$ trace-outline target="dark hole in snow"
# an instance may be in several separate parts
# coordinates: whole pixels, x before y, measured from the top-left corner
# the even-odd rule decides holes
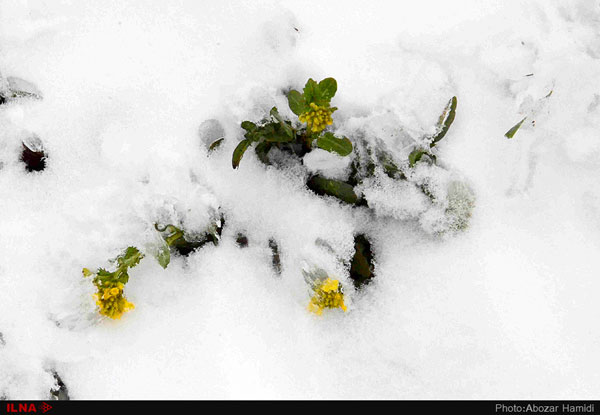
[[[207,239],[200,241],[185,241],[185,243],[178,243],[174,245],[175,248],[178,253],[179,254],[183,256],[187,256],[205,244],[210,241]]]
[[[356,288],[359,288],[368,283],[374,278],[373,268],[373,256],[370,243],[364,234],[359,234],[354,237],[355,253],[352,259],[350,273],[350,277],[353,281]]]
[[[172,245],[178,253],[183,256],[187,256],[196,250],[208,243],[211,242],[215,245],[218,245],[219,240],[221,236],[225,222],[224,216],[221,214],[219,223],[215,228],[215,233],[207,232],[197,239],[188,240],[183,237],[176,240]]]
[[[279,249],[278,245],[276,242],[272,237],[269,241],[269,248],[271,249],[272,255],[272,265],[275,271],[278,275],[280,275],[282,270]]]
[[[23,149],[22,151],[20,160],[25,164],[25,167],[28,172],[41,171],[45,170],[47,156],[43,149],[32,149],[28,147],[24,142],[22,145]]]
[[[238,233],[236,237],[236,243],[237,243],[239,247],[244,248],[248,246],[248,239],[244,234],[240,233]]]

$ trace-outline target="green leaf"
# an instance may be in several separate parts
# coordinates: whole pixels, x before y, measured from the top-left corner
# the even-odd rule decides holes
[[[329,103],[330,100],[334,97],[337,90],[337,81],[333,78],[326,78],[319,82],[318,86],[319,98]]]
[[[174,246],[181,242],[185,240],[184,238],[184,234],[182,230],[173,226],[171,227],[175,229],[172,234],[171,234],[165,238],[165,241],[169,247]]]
[[[155,222],[155,229],[160,232],[164,232],[166,231],[169,235],[163,236],[164,240],[167,244],[170,247],[176,244],[178,240],[184,238],[184,231],[179,228],[171,224],[168,224],[161,228]]]
[[[121,268],[116,271],[115,274],[115,280],[124,284],[128,284],[127,283],[129,279],[129,276],[127,272],[127,268],[126,267],[122,269]]]
[[[528,117],[526,117],[524,118],[505,133],[505,137],[509,139],[511,139],[520,128],[523,123],[526,119]]]
[[[271,134],[263,136],[267,142],[274,143],[284,143],[291,142],[293,139],[286,134],[282,131],[276,131]]]
[[[288,94],[288,103],[290,108],[294,114],[299,115],[309,110],[309,108],[306,102],[303,94],[296,90],[291,90]]]
[[[427,156],[433,161],[435,162],[436,158],[434,155],[425,150],[421,149],[415,149],[414,151],[409,154],[409,166],[412,167],[419,161],[421,160],[422,156],[426,155]]]
[[[409,166],[412,167],[420,160],[422,156],[426,151],[421,149],[415,149],[410,153],[408,158],[409,160]]]
[[[164,243],[159,247],[157,252],[156,254],[156,258],[158,262],[165,270],[170,262],[170,249],[168,244]]]
[[[336,138],[332,133],[328,132],[317,138],[317,146],[322,149],[339,154],[341,156],[346,156],[351,153],[353,148],[352,144],[349,139],[345,137],[341,138]]]
[[[136,266],[144,256],[136,247],[130,247],[126,248],[125,252],[117,258],[118,265],[131,268]]]
[[[381,149],[377,149],[377,160],[383,169],[386,175],[391,178],[397,178],[403,180],[407,179],[402,171],[395,162],[391,154],[386,151]]]
[[[272,147],[272,143],[265,141],[264,141],[260,143],[255,147],[255,151],[260,161],[262,161],[264,164],[269,165],[270,163],[268,157],[268,153]]]
[[[209,152],[211,152],[218,148],[223,142],[224,140],[224,138],[220,138],[212,143],[209,147]]]
[[[270,114],[274,119],[278,121],[281,128],[285,134],[292,138],[294,137],[294,133],[292,128],[281,116],[278,112],[277,108],[273,107],[270,112]]]
[[[105,269],[101,268],[99,268],[94,279],[94,281],[98,280],[103,281],[109,281],[114,279],[114,273],[110,272]]]
[[[318,98],[318,85],[311,77],[307,82],[305,86],[303,91],[304,93],[304,97],[306,104],[309,104],[316,101]]]
[[[256,124],[253,123],[249,121],[244,121],[241,123],[241,127],[248,132],[252,132],[256,130],[257,128]]]
[[[248,139],[244,139],[238,144],[233,153],[232,161],[232,165],[235,170],[239,165],[244,154],[248,147],[253,141],[254,140]]]
[[[327,195],[335,197],[349,204],[355,204],[358,202],[358,198],[351,185],[342,181],[332,179],[328,179],[320,176],[312,176],[307,183],[308,188],[320,195]]]
[[[438,121],[439,132],[433,136],[431,140],[430,147],[434,147],[446,134],[453,122],[455,118],[457,103],[457,99],[455,95],[450,100],[444,110]]]
[[[270,123],[261,127],[257,133],[260,138],[265,140],[269,142],[281,143],[290,142],[294,140],[295,134],[289,135],[280,124],[276,123]]]

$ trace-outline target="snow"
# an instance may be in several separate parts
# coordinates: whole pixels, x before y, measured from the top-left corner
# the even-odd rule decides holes
[[[600,9],[597,2],[545,0],[384,2],[332,1],[174,2],[152,1],[8,1],[0,4],[0,73],[44,98],[18,98],[0,105],[0,395],[10,399],[47,399],[57,371],[73,399],[366,398],[592,399],[600,388],[598,309],[600,228],[600,92],[596,87],[600,72]],[[330,76],[337,78],[334,125],[340,134],[381,139],[398,160],[406,160],[412,146],[433,127],[449,98],[458,96],[456,121],[436,148],[439,168],[419,163],[409,181],[396,183],[380,172],[375,183],[362,189],[378,216],[315,195],[303,186],[308,172],[295,163],[267,170],[250,150],[237,170],[231,169],[231,154],[242,134],[241,120],[261,120],[275,104],[283,116],[292,118],[282,91]],[[132,271],[125,293],[137,307],[118,321],[100,319],[94,307],[92,283],[81,276],[81,269],[103,267],[127,246],[147,247],[156,242],[155,221],[199,232],[223,212],[226,224],[218,247],[209,244],[186,258],[175,255],[165,271],[150,256]],[[338,278],[346,289],[348,312],[328,309],[320,318],[306,311],[310,295],[301,271],[319,268]],[[352,258],[354,233],[367,233],[376,256],[375,282],[354,291],[343,262]],[[49,156],[45,171],[27,173],[19,159],[22,141],[38,136]],[[314,152],[307,159],[308,170],[343,179],[349,168],[339,156]],[[465,230],[449,232],[444,212],[449,206],[459,219],[467,216],[474,207]],[[271,266],[270,238],[277,241],[281,255],[281,276]],[[432,186],[440,204],[435,206],[414,189],[425,182]],[[511,140],[503,134],[527,115],[527,120]],[[238,231],[248,236],[249,247],[241,248],[234,243]],[[222,135],[227,139],[209,155],[207,145]]]

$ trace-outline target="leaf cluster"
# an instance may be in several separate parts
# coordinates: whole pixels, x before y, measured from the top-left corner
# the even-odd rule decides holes
[[[136,247],[130,246],[125,249],[122,254],[121,254],[112,261],[117,265],[116,270],[111,272],[103,268],[99,268],[95,274],[85,267],[82,274],[86,277],[93,275],[95,275],[94,280],[93,279],[95,285],[103,285],[107,283],[119,283],[126,284],[129,279],[128,270],[138,265],[140,261],[144,256]]]
[[[321,131],[316,132],[311,129],[311,125],[294,124],[280,115],[277,108],[273,107],[269,114],[269,118],[259,124],[249,121],[242,121],[241,128],[245,130],[244,139],[240,141],[234,150],[232,157],[232,165],[234,169],[238,167],[245,153],[250,146],[256,145],[255,150],[258,157],[264,164],[269,164],[268,153],[274,147],[301,156],[312,150],[315,143],[318,148],[344,156],[349,155],[353,149],[352,144],[347,137],[336,137],[333,133]],[[312,79],[308,80],[302,93],[296,90],[291,90],[288,94],[288,104],[293,113],[301,119],[307,118],[312,120],[319,119],[316,111],[321,111],[323,117],[329,117],[337,108],[330,106],[330,102],[337,90],[337,82],[332,78],[327,78],[318,83]],[[221,142],[211,144],[211,148],[216,148]],[[324,126],[323,118],[319,118]]]
[[[355,186],[361,183],[366,178],[373,177],[379,167],[389,178],[400,180],[406,180],[407,176],[405,172],[406,167],[395,161],[391,153],[386,150],[384,143],[380,142],[375,146],[368,145],[365,140],[358,140],[354,153],[349,179],[345,181],[331,179],[319,176],[312,176],[306,185],[317,194],[333,196],[346,203],[357,205],[367,205],[366,201],[358,196],[354,190]],[[444,138],[455,118],[457,104],[457,100],[454,96],[448,103],[438,121],[436,132],[427,138],[428,148],[417,147],[408,156],[408,167],[414,167],[416,163],[422,160],[423,156],[427,156],[434,163],[438,160],[431,150]],[[422,188],[423,192],[429,196],[427,189]]]
[[[313,103],[317,105],[329,108],[331,99],[334,97],[337,91],[337,81],[333,78],[328,78],[324,79],[318,83],[311,78],[310,78],[305,85],[302,93],[296,90],[291,90],[288,94],[288,103],[290,108],[295,114],[299,116],[310,111],[311,107],[310,104]]]

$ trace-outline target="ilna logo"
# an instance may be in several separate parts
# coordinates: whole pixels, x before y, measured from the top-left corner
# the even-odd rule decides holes
[[[34,403],[6,403],[6,413],[37,413],[39,412],[44,414],[45,413],[52,409],[52,406],[44,402],[38,404],[38,408]]]

